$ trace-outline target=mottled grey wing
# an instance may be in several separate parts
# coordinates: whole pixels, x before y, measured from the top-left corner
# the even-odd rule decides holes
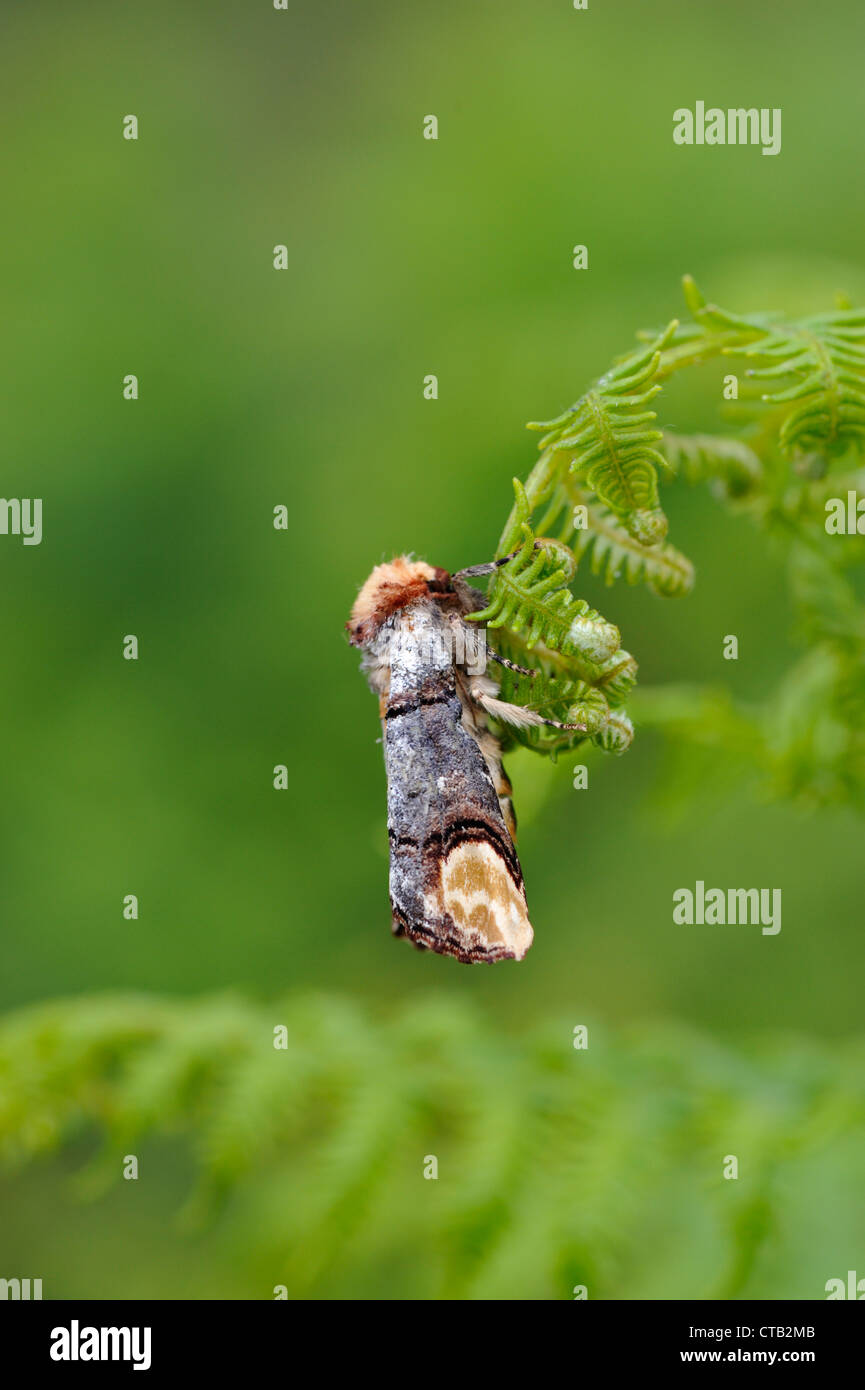
[[[391,674],[391,684],[384,715],[390,849],[390,889],[394,931],[411,939],[417,945],[470,963],[523,957],[532,940],[520,867],[484,757],[462,722],[462,705],[455,687],[453,666],[428,661],[411,647],[413,636],[420,640],[425,623],[416,623],[401,633]]]

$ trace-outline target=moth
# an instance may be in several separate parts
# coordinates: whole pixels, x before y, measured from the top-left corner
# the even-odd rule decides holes
[[[347,626],[350,642],[362,651],[362,668],[379,703],[386,766],[392,931],[419,947],[471,964],[523,959],[533,940],[521,868],[514,845],[516,824],[510,784],[502,766],[501,741],[489,724],[490,718],[519,727],[543,724],[576,730],[584,726],[559,724],[528,708],[499,700],[499,685],[487,672],[488,659],[531,676],[537,673],[519,667],[489,648],[484,627],[466,622],[466,615],[485,606],[484,596],[467,582],[470,577],[491,573],[504,559],[455,573],[403,556],[376,567],[360,590]]]

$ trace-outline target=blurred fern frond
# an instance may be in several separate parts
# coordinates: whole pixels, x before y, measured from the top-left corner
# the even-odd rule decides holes
[[[563,1019],[524,1039],[498,1033],[466,1003],[435,997],[378,1021],[339,999],[305,997],[261,1006],[235,998],[175,1001],[118,996],[53,1003],[10,1015],[0,1025],[0,1156],[13,1168],[88,1137],[102,1140],[99,1168],[120,1180],[122,1155],[161,1135],[181,1133],[196,1157],[199,1177],[189,1208],[199,1221],[214,1221],[228,1206],[265,1299],[282,1284],[293,1298],[336,1295],[374,1271],[378,1288],[397,1269],[398,1297],[492,1299],[572,1298],[575,1285],[586,1285],[589,1298],[762,1296],[769,1280],[773,1296],[819,1297],[833,1269],[831,1248],[815,1266],[811,1230],[803,1262],[789,1218],[816,1168],[835,1189],[839,1252],[860,1207],[855,1176],[865,1158],[865,1046],[847,1046],[838,1054],[786,1038],[748,1055],[725,1049],[684,1028],[643,1028],[619,1039],[591,1026],[586,1049],[574,1048],[575,1020]],[[732,1145],[740,1160],[740,1181],[725,1182],[722,1163]],[[676,1239],[658,1246],[656,1233],[675,1217]],[[777,1267],[788,1269],[792,1289],[778,1291]]]
[[[845,804],[865,811],[865,610],[848,579],[820,551],[799,544],[790,555],[791,585],[800,637],[808,648],[783,676],[776,689],[761,703],[747,705],[718,690],[669,686],[643,692],[636,702],[636,715],[641,725],[665,732],[679,765],[690,764],[690,781],[706,772],[697,752],[712,752],[711,766],[717,770],[721,763],[757,777],[764,793],[809,807]]]
[[[663,435],[663,448],[671,470],[691,483],[706,482],[719,484],[716,490],[724,500],[733,500],[746,496],[759,488],[762,478],[762,468],[758,456],[750,446],[740,439],[706,435],[685,436],[666,431]]]

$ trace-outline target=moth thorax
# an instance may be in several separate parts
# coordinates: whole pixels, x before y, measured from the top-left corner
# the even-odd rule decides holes
[[[445,681],[454,664],[454,646],[451,625],[444,620],[429,601],[420,601],[393,617],[390,642],[391,691],[407,691],[430,683],[437,685]]]

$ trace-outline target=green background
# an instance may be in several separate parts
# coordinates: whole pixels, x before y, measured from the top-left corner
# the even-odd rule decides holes
[[[847,810],[808,815],[708,777],[684,814],[668,793],[663,744],[641,731],[624,759],[591,759],[589,791],[572,790],[572,757],[552,767],[521,754],[512,769],[536,945],[522,965],[472,970],[392,942],[388,928],[384,782],[375,706],[342,630],[357,587],[375,562],[407,550],[452,569],[491,558],[511,500],[511,477],[528,472],[536,445],[524,422],[557,414],[644,328],[681,313],[682,272],[731,309],[803,312],[865,293],[862,70],[865,14],[859,4],[591,3],[358,3],[147,3],[6,8],[0,22],[4,185],[3,496],[44,498],[44,543],[0,537],[2,1005],[124,988],[178,996],[233,990],[264,1000],[284,992],[327,989],[374,1010],[435,993],[469,998],[509,1035],[556,1015],[620,1026],[673,1018],[735,1045],[778,1028],[834,1044],[861,1029],[862,824]],[[0,1274],[41,1274],[49,1296],[261,1297],[219,1235],[184,1236],[172,1219],[191,1172],[184,1145],[162,1144],[149,1156],[149,1177],[82,1206],[67,1179],[77,1157],[48,1162],[3,1186]],[[672,540],[697,564],[693,596],[667,601],[580,575],[578,591],[619,625],[645,684],[685,680],[726,683],[741,697],[766,695],[795,652],[782,565],[760,536],[696,491],[665,491]],[[782,887],[784,929],[675,927],[671,893],[701,877],[709,885]],[[675,147],[671,113],[700,99],[709,105],[783,108],[783,149]],[[720,370],[671,389],[664,425],[711,428]],[[724,634],[739,636],[739,662],[721,660]],[[124,894],[140,896],[140,921],[122,919]],[[141,121],[137,144],[120,138],[127,112]],[[289,506],[291,531],[273,530],[273,506]],[[140,377],[139,401],[122,400],[124,374]],[[122,660],[124,634],[139,636],[140,660]],[[589,270],[571,268],[573,244],[589,246]],[[288,765],[290,790],[273,791],[272,768]],[[439,141],[421,138],[425,114],[438,115]],[[272,269],[274,244],[288,245],[289,270]],[[422,398],[425,374],[439,376],[439,400]],[[856,1258],[845,1247],[817,1285]],[[784,1296],[784,1270],[761,1293]],[[338,1294],[376,1296],[375,1281]]]

